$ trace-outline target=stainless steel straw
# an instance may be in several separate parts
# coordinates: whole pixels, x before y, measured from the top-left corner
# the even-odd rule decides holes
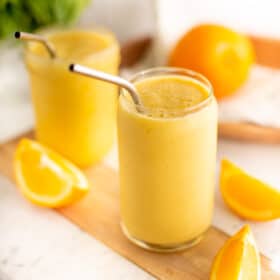
[[[18,31],[14,33],[15,38],[18,39],[29,41],[35,41],[44,45],[48,52],[51,58],[55,58],[56,56],[56,52],[54,46],[48,41],[44,37],[40,36],[40,35],[23,32],[20,32]]]
[[[144,109],[142,105],[141,101],[137,92],[137,90],[133,84],[126,80],[118,76],[113,75],[100,71],[90,68],[77,64],[71,64],[68,69],[72,72],[78,73],[82,75],[94,78],[111,83],[112,83],[126,89],[130,94],[136,106],[137,111],[143,113]]]

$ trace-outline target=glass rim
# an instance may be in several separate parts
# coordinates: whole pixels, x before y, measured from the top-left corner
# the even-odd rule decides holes
[[[144,70],[136,73],[131,77],[129,79],[130,82],[134,84],[139,81],[157,76],[171,75],[175,75],[184,77],[189,78],[194,80],[201,85],[206,88],[208,94],[207,98],[204,99],[199,103],[189,107],[180,108],[180,109],[169,110],[170,113],[178,112],[176,113],[182,113],[182,115],[173,117],[173,116],[167,118],[171,119],[178,118],[182,118],[188,114],[196,112],[205,107],[210,103],[214,96],[212,84],[210,82],[205,76],[197,72],[190,69],[175,67],[168,67],[165,66],[161,67],[155,67]],[[148,116],[145,112],[145,108],[141,105],[132,104],[136,108],[135,113],[143,115],[148,117],[155,118],[162,118],[160,117],[156,117]],[[120,98],[124,97],[123,98],[127,100],[129,95],[123,93],[127,91],[122,88],[120,92]],[[163,108],[159,108],[155,111],[159,111]],[[167,117],[162,117],[165,119]]]
[[[74,27],[74,28],[65,29],[59,28],[49,28],[40,30],[39,34],[46,36],[46,38],[53,35],[60,34],[66,34],[72,32],[80,32],[86,34],[86,33],[99,36],[101,37],[99,39],[103,40],[106,46],[99,51],[90,53],[84,56],[78,63],[84,63],[89,60],[94,59],[100,60],[106,55],[118,48],[118,42],[113,33],[104,28],[99,28],[91,29]],[[26,59],[28,60],[27,56],[31,57],[29,58],[39,59],[42,61],[48,61],[52,59],[48,56],[43,56],[36,54],[31,50],[31,46],[37,42],[26,42],[24,46],[24,50],[23,51]],[[74,61],[72,60],[58,57],[54,59],[57,61],[71,63]]]

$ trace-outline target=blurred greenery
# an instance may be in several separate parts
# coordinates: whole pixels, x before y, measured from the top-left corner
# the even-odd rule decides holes
[[[60,25],[72,23],[77,19],[90,0],[0,0],[0,40],[8,36],[17,30],[26,31],[32,31],[40,27],[52,25],[56,24]]]

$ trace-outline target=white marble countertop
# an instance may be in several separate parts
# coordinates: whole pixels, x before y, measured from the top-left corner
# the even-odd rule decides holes
[[[87,234],[58,214],[51,210],[38,208],[32,205],[23,198],[18,192],[13,184],[3,177],[0,177],[0,280],[34,280],[89,279],[102,280],[106,279],[139,280],[153,279],[154,278],[107,247]]]
[[[97,280],[110,279],[133,279],[138,280],[153,279],[153,277],[125,259],[86,233],[52,210],[42,209],[32,205],[21,196],[14,185],[4,177],[0,175],[0,280],[28,280],[93,279]],[[252,145],[229,141],[219,141],[219,147],[218,158],[226,156],[272,183],[280,185],[280,178],[278,170],[280,161],[280,146],[258,145]],[[280,271],[280,254],[279,241],[271,236],[279,236],[280,220],[270,223],[251,224],[259,245],[273,259],[272,264],[274,269]],[[236,231],[244,222],[228,211],[217,195],[214,224],[229,233]],[[106,163],[116,168],[116,151],[112,152],[106,159]]]
[[[109,279],[140,279],[153,279],[153,277],[108,248],[53,211],[33,206],[20,195],[15,186],[0,174],[0,280],[28,280],[93,279],[98,280]],[[275,186],[280,186],[279,168],[280,164],[280,146],[247,144],[230,141],[219,141],[218,160],[225,156],[237,163],[260,178],[265,180]],[[24,85],[19,82],[3,87],[3,74],[1,78],[0,97],[0,143],[32,127],[33,123],[32,113],[29,99],[25,93],[10,94]],[[280,220],[268,223],[250,223],[260,248],[264,254],[272,259],[273,268],[280,271]],[[213,224],[219,228],[230,234],[239,229],[246,221],[240,219],[229,211],[223,203],[217,190],[216,201],[216,206]],[[116,149],[107,158],[107,163],[117,168]],[[11,65],[9,75],[5,67],[5,72],[8,78],[12,76],[21,77]],[[6,60],[6,56],[0,59],[0,75],[1,67]],[[18,60],[11,52],[12,59]],[[16,69],[24,73],[21,68]]]
[[[18,192],[13,184],[0,175],[0,280],[28,280],[93,279],[98,280],[109,279],[144,279],[153,279],[153,277],[108,248],[53,211],[32,206]],[[280,186],[279,168],[280,164],[280,146],[248,144],[230,141],[219,141],[218,152],[218,160],[223,157],[227,157],[243,167],[247,170],[275,186]],[[0,143],[5,141],[10,137],[20,133],[33,126],[33,120],[30,102],[27,96],[18,99],[16,96],[6,95],[0,91]],[[280,272],[280,219],[269,223],[250,223],[260,248],[264,254],[272,259],[273,268]],[[231,213],[224,204],[217,190],[215,212],[213,224],[229,234],[233,234],[246,222]],[[105,160],[113,167],[117,169],[117,157],[115,148]],[[12,118],[13,122],[8,121]]]

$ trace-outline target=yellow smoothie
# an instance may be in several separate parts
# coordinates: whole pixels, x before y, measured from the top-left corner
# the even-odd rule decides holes
[[[57,58],[51,59],[45,48],[37,43],[29,43],[25,52],[25,60],[28,68],[36,122],[36,136],[39,141],[51,147],[79,165],[84,166],[97,162],[107,153],[113,143],[116,123],[117,98],[118,90],[116,86],[98,80],[90,79],[68,72],[69,63],[79,63],[112,74],[117,74],[120,61],[119,47],[113,35],[107,32],[97,32],[76,30],[48,34],[48,40],[55,46]]]
[[[138,112],[128,95],[124,93],[120,96],[118,112],[118,128],[119,146],[121,206],[122,225],[125,233],[131,240],[143,247],[161,251],[176,250],[196,243],[211,224],[213,208],[216,156],[217,134],[217,105],[209,84],[199,75],[197,79],[192,71],[188,76],[188,71],[169,68],[151,70],[144,75],[140,75],[134,81],[145,108],[145,114]]]

